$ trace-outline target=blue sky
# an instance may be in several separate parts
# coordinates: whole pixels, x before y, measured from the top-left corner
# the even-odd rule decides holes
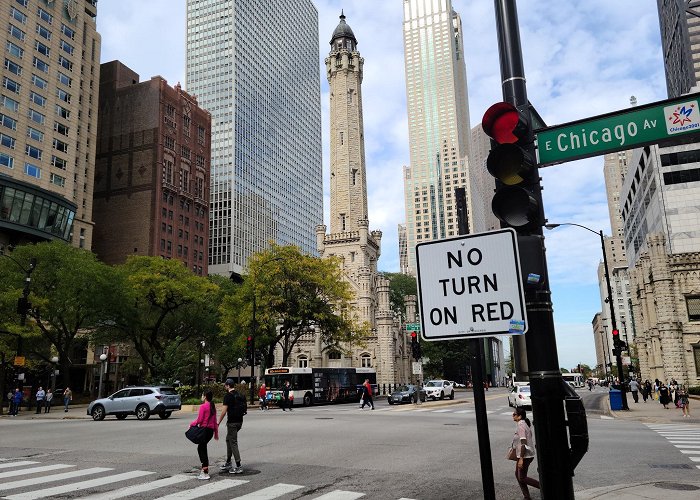
[[[635,95],[640,105],[666,98],[656,0],[521,0],[517,2],[529,99],[549,126],[629,107],[630,96]],[[365,60],[363,90],[370,226],[384,232],[380,270],[398,272],[397,225],[405,220],[402,169],[409,157],[403,57],[402,0],[314,0],[319,12],[320,40],[320,65],[329,50],[328,43],[342,8],[358,40],[358,48]],[[185,20],[185,0],[101,0],[98,5],[98,30],[102,36],[102,62],[118,59],[139,73],[142,81],[159,74],[171,83],[184,82]],[[580,362],[595,365],[591,320],[601,308],[596,271],[602,256],[598,237],[584,230],[572,227],[546,232],[546,244],[554,306],[560,365],[569,369]],[[575,222],[610,234],[602,168],[603,160],[599,157],[542,169],[545,211],[550,222]],[[485,110],[501,98],[493,0],[453,0],[453,7],[461,14],[464,28],[471,126],[478,124]],[[324,150],[324,199],[328,218],[328,86],[321,70]]]

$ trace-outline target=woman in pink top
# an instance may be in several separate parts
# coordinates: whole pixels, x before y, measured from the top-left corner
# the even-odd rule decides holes
[[[216,413],[216,409],[213,400],[213,394],[211,390],[207,390],[202,397],[203,403],[200,407],[197,419],[192,422],[189,426],[198,426],[205,429],[205,441],[197,446],[198,452],[202,467],[201,471],[197,478],[200,480],[209,480],[210,477],[208,473],[209,465],[207,446],[213,436],[218,441],[218,429]]]
[[[516,428],[511,446],[515,449],[517,458],[515,474],[525,500],[531,500],[528,488],[530,486],[539,489],[540,487],[539,481],[532,478],[528,477],[528,469],[535,457],[531,427],[526,411],[523,407],[516,407],[513,418],[516,423]]]

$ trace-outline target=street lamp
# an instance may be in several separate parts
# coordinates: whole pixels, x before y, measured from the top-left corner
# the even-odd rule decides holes
[[[204,340],[199,342],[198,360],[197,373],[197,382],[198,394],[202,393],[201,392],[201,368],[205,361],[202,358],[202,351],[206,344]]]
[[[104,353],[99,356],[99,358],[101,363],[100,366],[100,375],[99,380],[98,395],[98,399],[102,398],[103,382],[103,377],[105,369],[105,362],[107,359],[107,355]]]
[[[241,371],[242,358],[238,358],[237,362],[238,368],[238,383],[240,383]]]
[[[544,227],[550,230],[565,225],[576,226],[598,235],[600,239],[602,251],[605,277],[607,289],[607,297],[605,301],[609,305],[611,324],[614,335],[617,330],[616,321],[614,308],[612,291],[604,242],[604,235],[602,230],[596,231],[585,226],[575,223],[562,223],[558,224],[545,224]],[[614,346],[616,349],[616,357],[622,402],[622,410],[629,410],[626,396],[621,353],[621,348],[618,346]]]
[[[59,360],[60,359],[56,356],[51,357],[52,369],[52,378],[51,389],[52,393],[55,392],[56,378],[57,373],[56,366]]]

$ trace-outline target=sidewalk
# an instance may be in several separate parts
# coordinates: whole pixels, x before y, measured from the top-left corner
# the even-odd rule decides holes
[[[674,404],[670,403],[667,410],[660,404],[658,400],[650,399],[645,403],[640,394],[638,403],[635,403],[631,393],[627,393],[627,400],[629,411],[609,411],[614,418],[619,419],[634,420],[646,423],[700,424],[700,397],[696,396],[690,396],[690,401],[689,408],[691,416],[684,418],[681,408],[676,408]],[[606,401],[609,409],[609,397]]]
[[[62,404],[53,407],[49,413],[43,413],[43,408],[40,414],[35,413],[35,407],[29,410],[28,411],[24,405],[16,417],[10,416],[6,407],[3,409],[3,413],[0,417],[2,419],[20,419],[27,420],[38,419],[36,420],[45,419],[57,420],[64,419],[90,419],[91,417],[86,414],[88,404],[81,404],[71,405],[68,412],[64,412]]]

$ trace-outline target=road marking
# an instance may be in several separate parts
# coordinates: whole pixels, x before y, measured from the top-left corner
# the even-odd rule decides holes
[[[452,410],[446,409],[443,409],[439,410],[434,410],[431,412],[438,413],[442,413],[449,412]]]
[[[159,488],[176,484],[191,479],[191,475],[178,474],[173,476],[137,485],[125,487],[114,491],[97,494],[85,497],[81,497],[81,500],[111,500],[125,497],[142,492],[151,491]]]
[[[105,472],[113,470],[112,468],[96,467],[87,469],[80,470],[39,477],[37,478],[14,481],[0,484],[0,491],[7,490],[40,484],[47,482],[59,481],[65,479],[69,479],[77,477]]]
[[[339,490],[335,490],[331,492],[316,498],[315,500],[353,500],[365,496],[365,493],[360,493],[348,491]]]
[[[304,486],[281,483],[279,483],[274,485],[242,496],[236,497],[232,500],[272,500],[302,488]]]
[[[687,457],[691,460],[695,462],[700,462],[700,457]]]
[[[60,495],[68,493],[101,486],[103,485],[153,474],[155,472],[141,471],[137,470],[113,475],[102,478],[93,479],[70,484],[19,494],[8,496],[4,498],[11,500],[30,500]]]
[[[41,462],[31,461],[16,461],[18,462],[14,462],[2,463],[0,464],[0,468],[10,468],[20,466],[35,464],[39,463]],[[6,459],[9,460],[11,459]]]
[[[700,454],[700,450],[692,450],[680,449],[679,451],[684,454],[688,454],[695,455]]]
[[[601,414],[600,419],[610,420],[614,420],[614,417],[607,416],[603,415],[602,416]]]
[[[229,488],[248,483],[250,481],[242,480],[220,480],[208,483],[192,489],[178,492],[158,498],[157,500],[188,500],[203,497],[219,491],[225,490]]]
[[[460,410],[458,411],[453,412],[457,414],[462,414],[473,413],[473,410]]]
[[[6,478],[37,473],[68,468],[75,467],[74,465],[58,464],[42,466],[21,469],[19,470],[9,471],[0,473],[0,478]]]

